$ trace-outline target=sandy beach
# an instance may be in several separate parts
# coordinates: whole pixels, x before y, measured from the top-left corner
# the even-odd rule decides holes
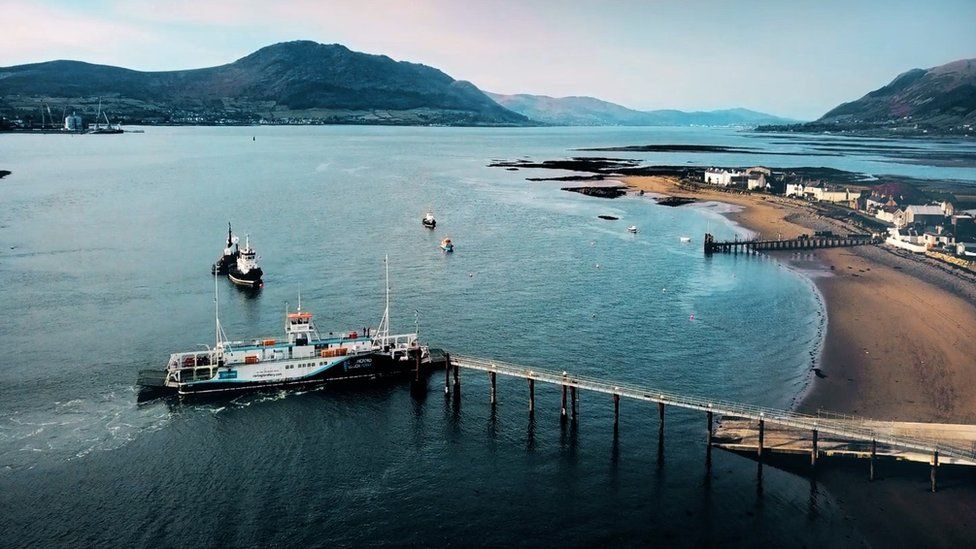
[[[824,298],[829,318],[820,364],[823,377],[811,375],[809,389],[797,405],[801,411],[815,412],[819,409],[881,419],[952,423],[976,423],[976,286],[929,265],[891,253],[877,246],[821,250],[801,254],[781,253],[779,259],[799,267],[810,267],[825,274],[813,277]],[[871,539],[886,545],[911,541],[954,545],[967,539],[976,525],[976,491],[967,479],[934,495],[925,493],[925,467],[902,468],[883,482],[869,483],[856,467],[828,466],[819,477]],[[677,179],[665,177],[632,177],[621,180],[634,190],[736,204],[742,210],[727,216],[747,229],[769,236],[791,237],[821,229],[843,229],[839,222],[822,217],[801,202],[783,198],[679,187]]]

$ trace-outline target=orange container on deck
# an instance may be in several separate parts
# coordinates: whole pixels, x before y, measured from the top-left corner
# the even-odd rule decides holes
[[[342,347],[335,347],[337,348],[322,349],[320,352],[320,356],[324,358],[329,358],[341,356],[345,356],[347,352],[347,349]]]
[[[263,341],[263,345],[266,346],[271,346],[275,345],[276,341],[275,339],[266,339]]]
[[[245,356],[245,364],[255,364],[259,362],[259,357],[256,355],[247,355],[249,356]]]

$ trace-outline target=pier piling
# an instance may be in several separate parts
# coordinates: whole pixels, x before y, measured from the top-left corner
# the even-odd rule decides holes
[[[763,418],[759,420],[758,440],[757,453],[757,458],[761,464],[763,456],[764,438],[764,426],[765,422]]]
[[[572,386],[570,389],[571,411],[571,418],[574,422],[578,420],[577,411],[577,404],[578,396],[576,387]]]
[[[707,424],[706,447],[706,468],[710,469],[711,465],[712,453],[713,422],[713,413],[710,409],[707,413]]]
[[[496,405],[497,400],[496,393],[496,379],[497,375],[496,372],[489,372],[490,384],[490,403],[492,406]]]
[[[450,375],[452,367],[451,362],[450,355],[447,355],[445,363],[445,372],[444,389],[445,395],[449,395],[450,381]]]
[[[567,416],[567,385],[562,385],[561,410],[561,419],[565,420]]]
[[[614,433],[618,433],[619,419],[619,412],[620,394],[613,394],[614,409],[614,413],[613,426]]]
[[[460,381],[459,372],[460,368],[456,363],[453,367],[454,383],[454,389],[458,394],[460,390]]]
[[[531,416],[534,412],[534,380],[530,378],[528,381],[529,390],[529,394],[528,409]]]
[[[931,492],[934,493],[937,491],[936,470],[939,464],[939,453],[936,449],[933,454],[933,458],[930,473],[930,478]]]
[[[810,459],[811,459],[810,464],[812,469],[815,469],[816,467],[818,455],[818,434],[819,434],[817,429],[812,429],[812,445]]]
[[[875,466],[877,447],[876,439],[872,439],[871,443],[871,447],[869,471],[869,481],[875,481]]]

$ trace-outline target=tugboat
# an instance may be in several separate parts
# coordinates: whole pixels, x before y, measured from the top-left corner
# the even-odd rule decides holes
[[[446,238],[441,241],[440,246],[443,251],[447,253],[452,253],[454,250],[454,246],[450,238]]]
[[[432,229],[436,228],[436,221],[431,211],[428,211],[422,219],[422,225],[427,228]]]
[[[226,245],[222,254],[212,266],[212,274],[223,275],[227,274],[231,266],[236,264],[239,254],[239,250],[237,249],[238,239],[232,232],[230,223],[228,221],[228,232]]]
[[[228,277],[232,282],[238,285],[252,287],[258,287],[263,286],[262,278],[263,272],[256,260],[256,253],[249,243],[249,235],[246,235],[245,245],[244,248],[239,250],[236,262],[232,264],[227,271]]]
[[[300,296],[297,311],[285,310],[284,339],[262,338],[245,341],[227,341],[219,319],[219,304],[215,296],[215,345],[211,349],[172,353],[164,369],[144,370],[139,373],[140,401],[168,395],[191,395],[273,387],[308,386],[343,380],[369,380],[406,373],[416,373],[444,360],[443,351],[435,350],[433,359],[429,347],[419,342],[417,333],[390,335],[390,308],[389,273],[387,265],[386,308],[377,330],[364,333],[353,331],[322,336],[315,327],[312,314],[302,310]]]

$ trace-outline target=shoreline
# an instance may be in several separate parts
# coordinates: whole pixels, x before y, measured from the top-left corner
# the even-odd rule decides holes
[[[875,419],[951,423],[976,423],[976,285],[925,264],[873,246],[768,253],[807,279],[818,294],[827,319],[816,363],[819,373],[812,368],[793,402],[794,410],[814,414],[820,409]],[[960,482],[935,494],[925,493],[926,466],[879,465],[893,473],[881,483],[870,483],[859,461],[823,467],[815,479],[825,485],[868,538],[882,546],[915,541],[919,545],[956,546],[970,538],[976,523],[976,491],[969,482]],[[760,234],[790,238],[817,230],[848,231],[839,221],[822,217],[804,203],[779,197],[679,187],[677,178],[662,176],[621,177],[620,182],[633,190],[737,205],[738,212],[718,212],[739,226]]]

